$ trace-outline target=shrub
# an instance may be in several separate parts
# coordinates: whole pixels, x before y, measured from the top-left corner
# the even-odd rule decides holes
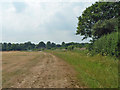
[[[66,48],[69,50],[73,50],[75,48],[73,47],[75,46],[71,45]]]
[[[92,47],[92,51],[96,53],[101,53],[102,55],[106,55],[117,56],[118,58],[118,32],[113,32],[115,33],[108,34],[103,36],[94,42],[94,43]]]

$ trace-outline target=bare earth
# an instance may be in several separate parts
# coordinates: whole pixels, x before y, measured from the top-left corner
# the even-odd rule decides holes
[[[3,52],[2,58],[3,70],[3,88],[79,88],[80,86],[76,78],[76,73],[71,66],[64,61],[51,54],[43,52]]]

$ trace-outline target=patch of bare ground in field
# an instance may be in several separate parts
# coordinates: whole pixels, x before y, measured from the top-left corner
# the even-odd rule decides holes
[[[78,82],[76,77],[76,73],[71,66],[62,60],[51,54],[43,52],[3,52],[3,57],[2,61],[3,65],[3,88],[79,88],[80,86]]]

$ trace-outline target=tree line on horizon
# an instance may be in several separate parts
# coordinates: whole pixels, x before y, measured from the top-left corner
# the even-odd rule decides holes
[[[28,42],[22,43],[15,43],[17,44],[13,43],[0,43],[0,47],[1,47],[0,51],[25,51],[34,50],[38,50],[53,49],[73,49],[74,47],[79,48],[85,47],[88,43],[76,43],[72,42],[68,43],[62,42],[61,44],[57,44],[53,42],[47,41],[49,42],[45,43],[42,41],[37,44],[31,43],[29,40]]]
[[[96,54],[100,53],[103,55],[107,55],[118,56],[116,57],[120,56],[120,37],[118,37],[118,34],[120,34],[120,30],[119,25],[120,18],[119,11],[120,1],[118,2],[97,2],[88,7],[83,11],[82,15],[78,17],[78,24],[76,32],[77,35],[84,36],[83,39],[83,40],[88,38],[92,38],[91,43],[83,43],[85,44],[70,42],[72,43],[65,43],[59,44],[51,43],[49,40],[46,44],[43,42],[38,43],[40,44],[34,44],[30,42],[28,42],[21,44],[1,43],[2,47],[1,51],[2,50],[5,51],[18,50],[22,51],[23,50],[34,50],[51,49],[56,49],[60,48],[73,50],[74,47],[81,48],[81,47],[85,47],[91,52],[94,54]]]

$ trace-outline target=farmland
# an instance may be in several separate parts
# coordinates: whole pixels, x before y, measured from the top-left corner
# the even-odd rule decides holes
[[[112,2],[108,0],[95,0],[88,2],[73,2],[69,1],[61,2],[58,0],[54,2],[47,2],[37,3],[42,0],[36,0],[31,2],[31,0],[29,2],[25,0],[21,3],[22,2],[16,2],[13,0],[12,2],[8,3],[1,2],[2,8],[2,18],[0,19],[2,26],[3,31],[1,36],[0,49],[0,54],[2,51],[0,58],[2,59],[0,71],[2,71],[2,75],[0,74],[2,77],[2,87],[5,88],[116,88],[120,87],[119,84],[119,74],[118,67],[120,55],[120,43],[119,30],[120,32],[119,24],[119,20],[120,16],[118,10],[120,4],[119,0]]]
[[[63,88],[67,87],[68,88],[76,88],[80,87],[78,81],[77,83],[76,73],[71,66],[62,60],[54,56],[54,55],[42,52],[23,52],[15,51],[12,51],[8,52],[3,52],[2,59],[3,70],[2,74],[3,74],[2,80],[2,84],[3,88]]]
[[[85,54],[84,51],[56,51],[58,50],[52,51],[53,50],[44,52],[37,51],[33,52],[15,51],[3,52],[2,55],[3,56],[2,60],[3,70],[2,75],[3,73],[2,82],[3,88],[83,88],[87,87],[92,88],[109,88],[109,87],[113,88],[117,88],[118,86],[118,81],[117,83],[118,77],[118,60],[114,60],[115,58],[106,57],[99,55],[94,56],[90,56]]]

